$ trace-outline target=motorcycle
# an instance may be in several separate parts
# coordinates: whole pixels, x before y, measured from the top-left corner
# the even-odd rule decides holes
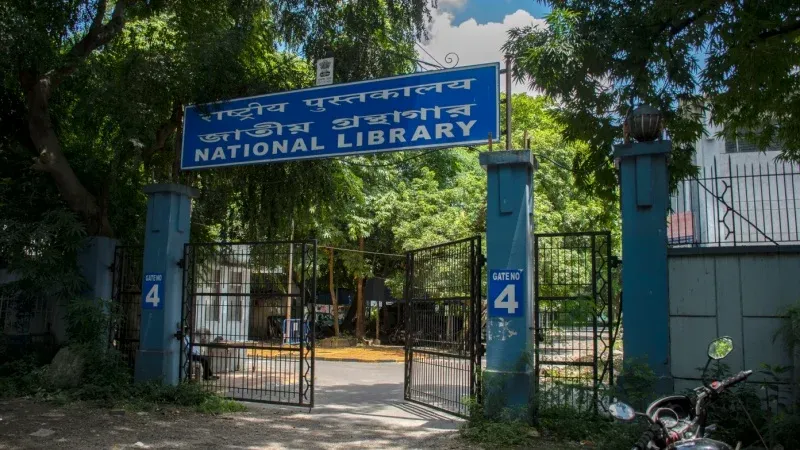
[[[706,382],[706,373],[711,361],[725,358],[733,349],[733,340],[729,337],[720,337],[710,343],[708,349],[708,359],[702,374],[703,386],[694,389],[694,396],[674,395],[661,398],[650,404],[645,413],[636,412],[631,406],[621,402],[612,403],[609,407],[609,412],[615,419],[625,422],[632,422],[638,417],[644,417],[650,425],[631,449],[635,450],[734,450],[728,444],[708,438],[707,435],[715,429],[714,425],[706,426],[707,406],[728,389],[745,380],[752,374],[753,370],[744,370],[722,381]],[[737,443],[736,450],[741,449],[741,443]]]

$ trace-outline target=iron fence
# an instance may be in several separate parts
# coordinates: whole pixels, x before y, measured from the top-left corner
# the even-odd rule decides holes
[[[800,244],[800,232],[797,207],[800,202],[800,170],[797,165],[775,161],[768,163],[734,164],[729,157],[719,162],[715,159],[712,165],[702,168],[699,175],[681,181],[671,199],[671,209],[668,219],[667,239],[670,247],[699,247]]]

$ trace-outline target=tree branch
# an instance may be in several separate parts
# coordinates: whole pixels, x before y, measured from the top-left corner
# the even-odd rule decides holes
[[[107,0],[101,0],[90,28],[86,35],[74,45],[67,55],[63,65],[46,73],[44,77],[49,80],[50,90],[58,86],[62,81],[76,70],[81,62],[87,58],[95,49],[106,44],[122,31],[124,24],[125,14],[127,6],[135,0],[121,0],[116,3],[110,20],[106,23],[102,24],[106,14]]]
[[[769,38],[791,33],[800,30],[800,21],[796,22],[779,27],[779,28],[766,31],[759,33],[758,38],[762,40],[770,39]]]
[[[182,107],[180,103],[177,102],[173,104],[172,112],[170,118],[160,126],[156,131],[155,140],[153,144],[142,152],[142,158],[146,166],[150,160],[156,152],[163,150],[169,137],[176,131],[182,120]]]

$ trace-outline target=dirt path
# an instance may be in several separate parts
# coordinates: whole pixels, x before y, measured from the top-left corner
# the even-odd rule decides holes
[[[418,448],[461,449],[470,446],[457,436],[460,419],[403,400],[403,363],[358,363],[318,361],[316,367],[315,406],[313,410],[248,403],[248,412],[219,416],[210,416],[173,408],[145,413],[111,411],[78,404],[61,407],[29,400],[14,400],[0,403],[0,450],[16,448],[99,449],[152,448],[304,449],[377,448],[414,449]]]
[[[61,449],[184,448],[281,449],[394,448],[424,448],[453,449],[470,448],[453,430],[439,430],[422,427],[392,426],[350,414],[322,415],[309,414],[306,410],[253,406],[248,412],[217,416],[203,415],[184,410],[168,409],[145,413],[127,412],[123,413],[76,404],[61,407],[29,400],[13,400],[0,403],[0,449],[56,448]]]

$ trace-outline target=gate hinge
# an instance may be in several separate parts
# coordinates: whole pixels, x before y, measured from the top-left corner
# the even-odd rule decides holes
[[[486,263],[486,258],[483,254],[479,254],[478,257],[478,265],[481,267],[485,265]]]
[[[184,268],[185,262],[185,258],[181,258],[177,263],[177,266],[180,268]]]

